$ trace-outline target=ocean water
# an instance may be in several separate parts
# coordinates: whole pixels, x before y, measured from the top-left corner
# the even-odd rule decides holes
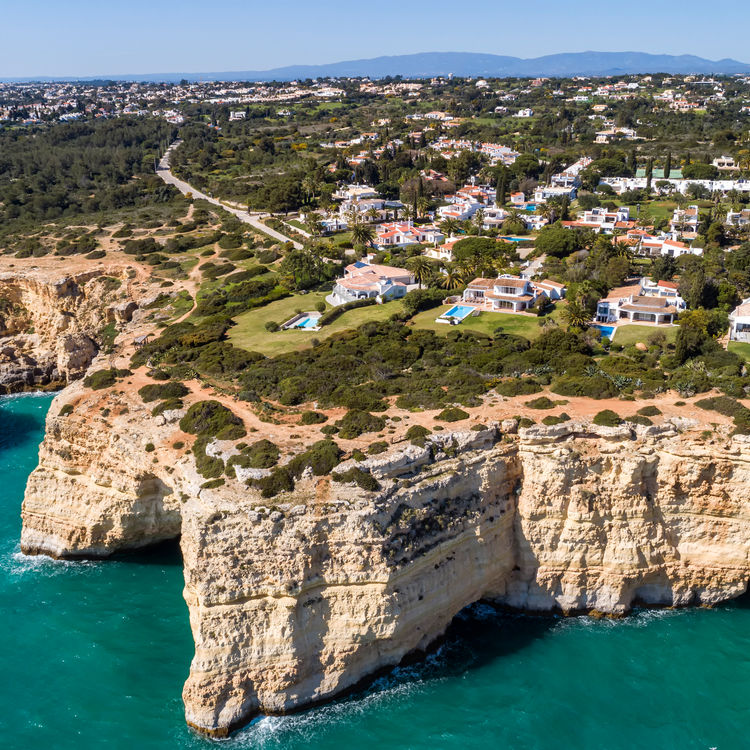
[[[359,695],[293,716],[262,719],[221,743],[198,737],[184,727],[180,694],[192,651],[178,550],[174,547],[104,563],[61,563],[19,554],[20,508],[26,478],[34,465],[50,396],[0,397],[0,742],[3,748],[51,748],[65,750],[96,748],[228,748],[308,750],[404,748],[425,749],[512,748],[522,750],[631,750],[635,748],[730,750],[750,747],[750,601],[745,598],[712,610],[644,611],[620,621],[509,616],[479,604],[458,617],[442,645],[423,661],[395,669]]]

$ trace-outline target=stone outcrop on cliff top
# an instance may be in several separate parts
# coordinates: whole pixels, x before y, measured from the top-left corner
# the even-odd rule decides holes
[[[750,544],[750,445],[742,438],[717,437],[710,444],[677,432],[688,425],[668,424],[653,429],[601,428],[571,422],[559,428],[534,428],[500,436],[493,430],[439,435],[424,448],[404,444],[358,465],[376,476],[381,488],[373,493],[323,477],[302,479],[294,491],[266,501],[236,480],[216,489],[202,489],[190,457],[154,463],[142,447],[147,440],[165,446],[173,439],[168,425],[157,428],[136,403],[107,420],[86,417],[96,411],[95,394],[66,389],[52,406],[39,466],[31,476],[24,504],[23,550],[60,556],[99,555],[181,534],[187,600],[196,651],[184,692],[187,722],[203,731],[221,736],[259,712],[285,712],[331,697],[436,639],[462,608],[482,598],[523,610],[624,614],[636,603],[667,605],[714,604],[746,590]],[[74,414],[56,417],[62,403],[77,402]]]

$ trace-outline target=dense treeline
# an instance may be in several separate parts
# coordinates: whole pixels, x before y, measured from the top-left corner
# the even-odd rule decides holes
[[[153,174],[154,159],[161,148],[176,134],[173,126],[157,118],[120,119],[65,123],[34,130],[0,130],[0,220],[28,219],[49,221],[62,217],[170,200],[174,192]]]

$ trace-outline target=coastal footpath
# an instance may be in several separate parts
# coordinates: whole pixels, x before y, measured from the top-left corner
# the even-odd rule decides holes
[[[379,489],[370,491],[327,477],[304,476],[294,489],[268,500],[246,485],[244,473],[216,488],[205,488],[190,456],[172,447],[191,439],[178,429],[179,412],[153,416],[128,390],[118,391],[106,417],[101,414],[103,395],[74,382],[51,405],[38,468],[31,474],[23,507],[22,551],[62,558],[97,557],[179,536],[184,560],[185,593],[196,650],[183,694],[188,724],[203,732],[221,737],[259,713],[286,713],[334,697],[439,638],[458,611],[481,598],[522,611],[621,615],[637,604],[660,606],[712,605],[745,592],[750,568],[750,443],[723,428],[708,442],[700,435],[701,426],[678,418],[650,427],[600,427],[582,422],[518,430],[513,419],[478,430],[431,435],[423,447],[401,442],[382,455],[338,466],[336,473],[358,466],[376,478]],[[218,456],[232,447],[216,440],[210,449]]]

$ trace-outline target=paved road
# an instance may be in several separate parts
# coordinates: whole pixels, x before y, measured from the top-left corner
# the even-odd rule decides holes
[[[243,222],[252,226],[262,233],[268,235],[281,242],[292,242],[296,249],[302,249],[302,244],[268,227],[259,220],[268,214],[252,214],[247,211],[233,207],[205,194],[184,181],[176,177],[170,170],[169,157],[172,150],[179,145],[180,141],[174,141],[159,162],[157,169],[157,174],[165,183],[173,185],[183,194],[191,193],[194,198],[202,199],[221,207],[228,212],[234,215]]]

